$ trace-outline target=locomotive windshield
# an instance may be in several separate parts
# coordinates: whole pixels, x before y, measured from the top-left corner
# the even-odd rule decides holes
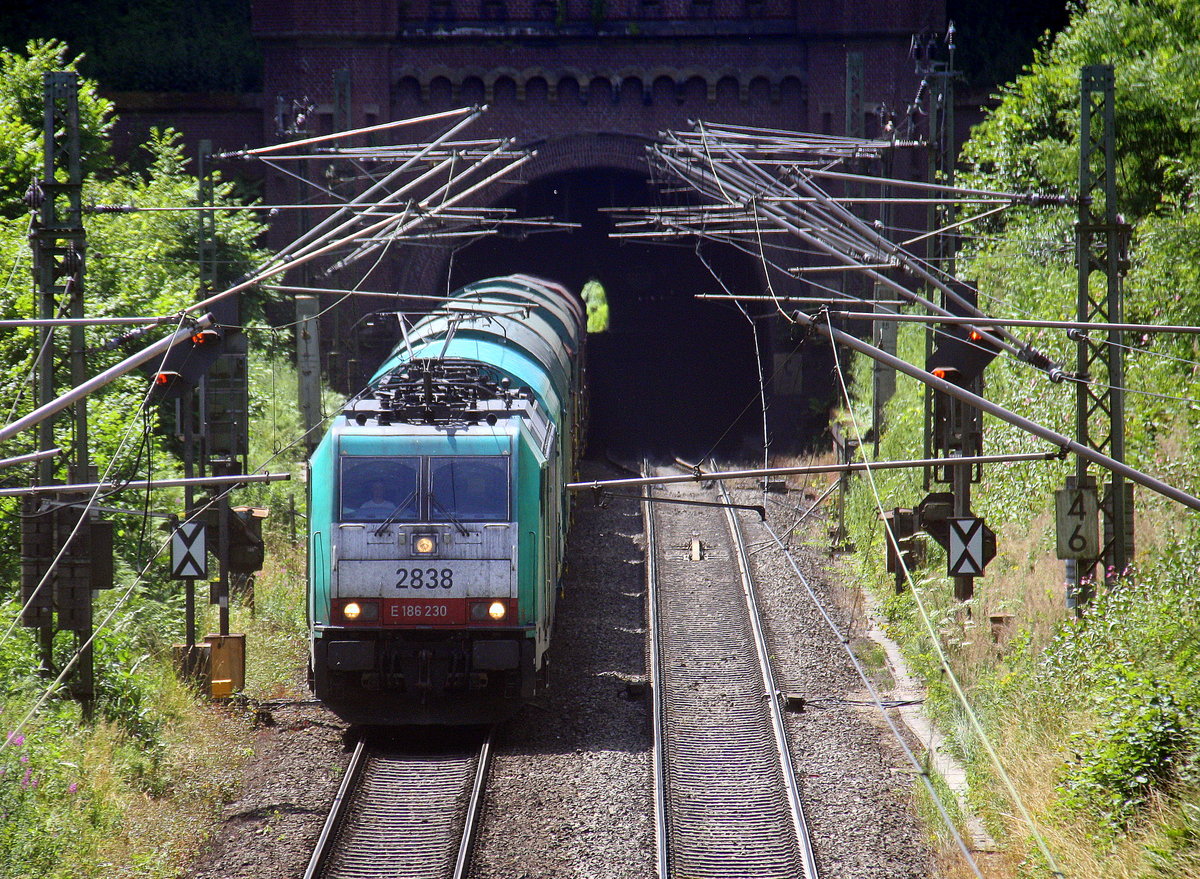
[[[388,458],[343,457],[341,471],[341,521],[417,520],[419,513],[418,475],[420,458]]]
[[[340,522],[392,522],[415,521],[444,522],[475,521],[507,521],[509,508],[509,460],[508,456],[410,457],[347,456],[341,458]]]
[[[504,521],[508,519],[508,457],[479,457],[430,458],[430,479],[431,521]]]

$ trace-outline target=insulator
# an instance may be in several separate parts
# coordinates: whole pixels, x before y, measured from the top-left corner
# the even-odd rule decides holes
[[[24,195],[22,200],[26,207],[33,211],[40,210],[45,200],[45,193],[38,181],[35,178],[30,184]]]

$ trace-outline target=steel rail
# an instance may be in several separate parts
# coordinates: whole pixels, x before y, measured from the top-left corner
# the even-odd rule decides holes
[[[269,205],[263,204],[235,205],[143,206],[130,203],[125,205],[113,204],[104,205],[94,204],[83,208],[83,213],[98,214],[168,212],[185,212],[189,213],[206,212],[273,211],[296,210],[337,210],[347,208],[348,202],[333,202],[331,203],[279,204]]]
[[[808,196],[820,199],[825,213],[835,223],[840,224],[874,249],[882,253],[888,253],[901,262],[904,268],[921,280],[942,292],[944,296],[972,314],[981,315],[980,309],[952,288],[949,284],[927,269],[917,257],[883,235],[870,225],[841,205],[809,179],[799,176],[794,179],[795,187]],[[1028,348],[1028,344],[999,327],[997,334],[1003,338],[984,333],[993,343],[1019,357],[1021,350]],[[763,183],[774,180],[747,162],[747,171],[755,171]],[[868,269],[868,276],[874,276],[878,273]]]
[[[304,879],[316,879],[330,875],[394,875],[390,870],[400,866],[385,859],[377,865],[372,851],[363,852],[360,832],[379,833],[378,825],[372,829],[370,814],[378,823],[378,814],[365,807],[373,803],[371,789],[380,785],[380,770],[386,773],[388,766],[406,762],[408,758],[367,746],[365,737],[360,738],[310,858]],[[496,727],[490,727],[482,742],[476,746],[473,759],[466,754],[454,756],[451,762],[472,759],[475,763],[465,810],[457,813],[464,819],[452,861],[443,861],[440,855],[426,863],[424,858],[433,856],[428,849],[416,848],[413,852],[421,852],[419,865],[411,861],[412,854],[405,848],[403,858],[408,868],[422,875],[430,875],[431,870],[454,879],[468,879],[472,854],[483,813],[483,803],[494,745]],[[409,802],[400,806],[391,819],[390,833],[401,827],[413,804]],[[386,798],[398,790],[390,785],[375,791],[374,795]],[[406,837],[381,836],[377,839],[382,842],[402,840]],[[395,858],[398,852],[392,848],[387,857]],[[423,765],[430,767],[442,765],[435,761]],[[396,809],[394,801],[389,808]]]
[[[60,318],[38,319],[10,319],[0,320],[0,328],[44,327],[63,326],[69,327],[74,326],[135,325],[149,325],[167,323],[174,323],[178,321],[177,316],[159,316],[155,317],[117,317],[95,318]]]
[[[724,122],[712,122],[696,119],[689,119],[688,123],[693,126],[700,126],[711,131],[730,131],[736,136],[752,137],[759,136],[773,136],[788,139],[805,139],[821,142],[859,144],[874,144],[889,145],[893,141],[885,139],[861,138],[845,135],[839,135],[760,126],[753,126]]]
[[[453,879],[467,879],[473,850],[482,811],[484,793],[492,755],[495,727],[491,727],[484,742],[481,747],[477,770],[468,805],[463,834],[453,873]]]
[[[342,210],[326,218],[314,227],[304,233],[288,245],[275,256],[273,261],[306,245],[313,240],[336,234],[336,230],[328,231],[349,208],[366,204],[372,207],[393,202],[415,181],[411,181],[396,192],[392,192],[376,202],[371,201],[372,197],[382,190],[386,190],[389,185],[413,166],[425,154],[463,128],[470,124],[478,117],[478,113],[474,113],[460,120],[428,144],[411,159],[396,168],[344,205]],[[416,180],[422,179],[431,171],[427,171],[417,176]],[[440,159],[435,168],[440,166],[447,159]],[[340,228],[345,228],[347,224],[343,224]]]
[[[887,186],[953,193],[959,193],[967,195],[1008,199],[1015,204],[1035,204],[1068,205],[1072,203],[1072,196],[1029,193],[1013,193],[894,178],[886,178],[827,170],[810,170],[806,172],[813,176],[852,181],[876,183]]]
[[[652,703],[654,762],[653,768],[654,784],[656,848],[656,868],[659,879],[669,879],[668,829],[666,805],[667,777],[665,747],[665,708],[662,675],[660,627],[657,605],[658,596],[657,535],[651,503],[642,503],[642,511],[647,543],[646,556],[647,605],[650,640],[649,657]],[[642,473],[649,473],[649,463],[643,462]],[[652,487],[647,486],[647,497],[654,495]]]
[[[453,297],[425,294],[356,290],[336,288],[271,284],[263,286],[269,289],[302,294],[319,294],[381,297],[397,299],[410,299],[416,301],[442,304],[454,301],[462,301],[473,305],[512,306],[512,300],[489,299],[482,296]]]
[[[780,695],[771,666],[769,649],[758,606],[758,600],[744,538],[738,519],[729,505],[732,501],[724,482],[719,482],[717,487],[722,499],[726,502],[725,513],[726,521],[737,548],[737,560],[755,644],[758,662],[770,708],[771,723],[779,753],[781,771],[783,775],[802,862],[805,879],[817,879],[816,863],[790,749],[780,701]]]
[[[789,274],[797,276],[809,274],[818,274],[862,270],[887,270],[900,267],[896,263],[865,263],[860,266],[839,265],[835,266],[827,265],[823,266],[797,267],[789,269]]]
[[[837,641],[869,694],[881,717],[887,725],[898,745],[912,766],[913,774],[924,785],[948,832],[955,842],[972,873],[979,879],[984,879],[954,820],[949,816],[937,787],[932,783],[930,767],[917,757],[889,711],[874,682],[852,647],[849,630],[843,631],[835,621],[807,578],[798,565],[788,545],[768,522],[764,527],[772,539],[777,549],[787,561],[812,602],[813,606]],[[806,516],[818,508],[824,495],[805,512]]]
[[[961,324],[987,326],[1010,326],[1075,330],[1087,330],[1192,334],[1200,334],[1200,326],[1068,321],[1064,320],[1016,319],[1002,318],[984,318],[961,316],[937,316],[906,314],[886,312],[882,313],[854,312],[830,309],[828,313],[833,317],[850,319],[929,323]]]
[[[365,739],[361,736],[358,741],[322,829],[319,835],[303,879],[316,879],[324,867],[332,848],[333,843],[352,794],[357,786],[365,760]]]
[[[297,267],[340,248],[351,242],[366,238],[395,223],[395,217],[389,216],[379,221],[352,233],[341,239],[330,241],[305,252],[281,264],[272,262],[249,277],[187,308],[186,312],[197,311],[225,298],[260,283],[268,278]],[[536,154],[530,153],[512,162],[488,178],[465,191],[457,194],[428,212],[428,216],[435,216],[443,209],[447,208],[503,175],[516,169],[532,158]],[[419,216],[414,223],[427,218]]]
[[[693,294],[693,298],[703,300],[727,300],[757,302],[775,302],[802,303],[824,305],[878,305],[895,306],[897,301],[893,299],[865,299],[839,292],[835,292],[822,297],[815,296],[769,295],[713,294]]]
[[[536,153],[529,153],[512,160],[483,179],[454,194],[450,194],[455,185],[462,185],[463,181],[484,167],[493,157],[476,162],[433,192],[416,205],[420,213],[406,223],[397,224],[397,228],[386,233],[389,240],[395,240],[419,225],[441,215],[462,200],[494,183],[532,159]],[[345,268],[383,246],[363,244],[356,250],[340,260],[327,270],[326,274]],[[357,236],[360,241],[378,233],[383,233],[386,225],[380,228],[373,228],[369,233]],[[430,205],[429,201],[439,196],[443,199],[437,205]],[[389,223],[396,223],[396,218],[389,218]]]
[[[878,361],[1021,429],[1058,446],[1066,452],[1072,453],[1194,510],[1200,511],[1200,499],[1126,464],[1007,409],[967,390],[937,377],[930,373],[849,334],[826,325],[798,311],[795,316],[802,325],[812,327],[834,342],[843,344]],[[953,463],[949,458],[940,460]]]
[[[794,214],[779,209],[762,201],[763,189],[787,186],[793,192],[798,188],[800,192],[820,200],[824,216],[835,226],[840,226],[857,237],[867,249],[886,253],[901,261],[907,271],[942,292],[944,296],[972,314],[982,314],[978,307],[968,301],[915,257],[850,212],[812,182],[811,177],[797,176],[792,178],[794,189],[785,181],[777,180],[749,161],[733,153],[731,158],[736,160],[736,167],[722,166],[723,180],[716,177],[715,167],[711,176],[724,196],[726,186],[755,206],[757,212],[771,219],[775,224],[791,230],[798,237],[848,265],[860,265],[864,260],[854,257],[852,248],[841,249],[796,226]],[[983,330],[982,334],[990,342],[1018,359],[1031,362],[1042,356],[1032,346],[1000,327],[990,333]],[[948,309],[939,306],[874,270],[863,269],[866,276],[899,292],[902,297],[921,304],[934,313],[949,314]],[[708,158],[694,155],[696,162]],[[825,229],[825,235],[831,234],[833,229]]]
[[[355,240],[356,236],[352,228],[370,218],[382,216],[386,219],[368,227],[364,234],[372,234],[394,221],[398,215],[393,212],[383,212],[382,208],[398,205],[403,199],[420,186],[449,170],[453,164],[453,157],[446,157],[372,203],[366,205],[361,196],[343,206],[344,209],[328,217],[277,252],[265,265],[264,271],[283,263],[290,267],[310,257],[314,252],[323,253],[329,249],[329,242],[345,232],[345,237],[337,240],[342,243]],[[373,194],[409,170],[406,165],[397,168],[365,193]],[[411,199],[402,205],[401,217],[411,209]],[[362,211],[349,211],[350,206],[359,207],[365,205]]]
[[[254,157],[316,143],[324,142],[434,121],[479,112],[481,108],[463,107],[419,117],[408,118],[355,129],[351,129],[313,137],[246,150],[215,154],[214,158],[235,158]]]
[[[901,297],[924,307],[933,313],[949,315],[950,311],[876,270],[864,269],[862,260],[836,247],[798,225],[798,220],[774,205],[759,201],[757,213],[812,247],[851,267],[862,270],[867,278],[897,292]],[[716,177],[696,169],[692,165],[675,160],[667,162],[674,171],[702,192],[714,198],[720,197],[718,193],[703,189],[689,174],[699,176],[703,182],[712,181],[722,188],[725,184]],[[1006,350],[1015,357],[1022,359],[1021,349],[1007,342],[988,335],[995,345]],[[745,189],[745,180],[736,186],[730,181],[729,186],[740,198],[752,198],[754,191]],[[888,244],[883,252],[895,252],[899,249],[891,242],[884,239]],[[946,285],[939,282],[933,285],[942,290]],[[904,265],[914,267],[910,261],[905,261]],[[662,153],[657,154],[666,159],[671,158]]]
[[[57,448],[48,449],[11,457],[0,460],[0,469],[16,465],[35,462],[50,457],[61,454],[62,448]]]

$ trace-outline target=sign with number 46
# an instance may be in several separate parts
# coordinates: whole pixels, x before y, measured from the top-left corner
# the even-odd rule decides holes
[[[1055,491],[1056,511],[1057,557],[1061,559],[1097,559],[1100,554],[1097,493],[1094,488],[1068,488]]]

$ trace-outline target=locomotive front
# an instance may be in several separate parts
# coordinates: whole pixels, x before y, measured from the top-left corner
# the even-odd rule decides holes
[[[457,322],[451,331],[431,319],[335,422],[310,461],[309,615],[312,627],[311,671],[314,694],[344,720],[366,724],[486,723],[501,719],[534,694],[549,643],[565,536],[566,500],[562,487],[569,473],[573,449],[557,428],[570,410],[534,346],[513,326],[497,341],[494,317]],[[522,332],[529,333],[529,314],[524,315]]]

